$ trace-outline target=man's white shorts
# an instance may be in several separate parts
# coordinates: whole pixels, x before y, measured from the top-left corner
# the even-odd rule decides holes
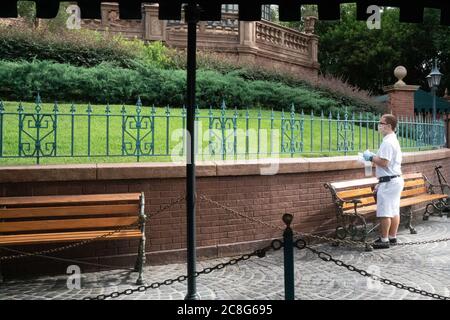
[[[388,182],[384,182],[379,184],[377,194],[377,208],[376,217],[389,217],[391,218],[400,214],[400,203],[401,193],[404,187],[404,181],[402,177],[397,177]]]

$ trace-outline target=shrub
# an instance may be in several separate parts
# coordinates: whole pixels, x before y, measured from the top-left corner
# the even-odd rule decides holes
[[[44,29],[33,30],[25,27],[16,27],[12,28],[0,27],[0,59],[4,60],[13,61],[25,60],[30,61],[34,59],[51,61],[70,64],[76,66],[92,67],[104,62],[108,62],[123,67],[130,67],[132,64],[132,60],[136,58],[134,51],[128,50],[122,45],[119,38],[111,37],[87,30],[67,30],[56,33],[52,33]]]
[[[185,103],[186,81],[186,72],[182,70],[166,70],[144,64],[135,63],[134,69],[125,69],[106,62],[91,68],[78,67],[71,65],[38,60],[30,62],[21,61],[13,62],[0,61],[0,95],[3,99],[32,101],[39,90],[43,99],[48,101],[73,102],[80,102],[126,104],[134,104],[139,95],[145,105],[155,104],[159,106],[168,105],[180,107]],[[356,109],[350,102],[326,96],[317,91],[312,91],[304,87],[290,86],[280,82],[262,80],[248,81],[235,74],[222,74],[216,71],[206,70],[199,70],[197,78],[197,102],[202,108],[210,106],[219,107],[224,100],[229,107],[248,108],[258,107],[289,110],[292,103],[296,106],[296,110],[304,109],[305,113],[312,110],[317,114],[321,111],[337,110],[347,106],[349,112]]]

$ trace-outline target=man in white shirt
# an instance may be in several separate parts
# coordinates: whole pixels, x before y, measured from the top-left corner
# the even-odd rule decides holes
[[[395,116],[390,114],[383,115],[378,126],[378,131],[384,136],[383,141],[376,155],[367,150],[363,154],[365,161],[372,161],[376,166],[376,177],[380,180],[377,189],[377,210],[376,214],[380,221],[380,238],[375,241],[372,245],[375,249],[387,248],[398,243],[396,238],[400,220],[400,200],[404,185],[401,169],[402,155],[401,149],[395,133],[397,125],[397,120]]]

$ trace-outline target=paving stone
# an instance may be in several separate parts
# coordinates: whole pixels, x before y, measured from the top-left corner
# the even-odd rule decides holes
[[[327,244],[313,245],[316,249],[328,252],[335,258],[388,279],[441,295],[450,296],[450,242],[441,242],[432,244],[409,246],[398,246],[385,250],[377,250],[370,252],[348,247],[333,247]],[[361,300],[406,299],[413,300],[430,298],[376,282],[329,262],[323,261],[307,250],[295,251],[295,287],[296,299],[354,299]],[[268,253],[265,258],[253,258],[197,278],[197,290],[201,299],[222,300],[226,299],[265,300],[284,300],[283,257],[282,250]],[[83,274],[81,280],[81,290],[69,290],[66,285],[67,275],[26,279],[15,279],[1,284],[0,300],[35,299],[80,299],[137,287],[134,282],[138,274],[121,270],[112,270]],[[418,234],[412,235],[402,229],[398,237],[400,242],[429,240],[450,237],[450,219],[433,217],[417,225]],[[172,299],[177,301],[185,298],[188,284],[175,282],[171,285],[123,296],[117,299],[150,300]],[[144,275],[147,283],[160,282],[186,274],[186,264],[171,264],[160,266],[146,266]],[[227,258],[198,261],[197,271],[230,260]]]

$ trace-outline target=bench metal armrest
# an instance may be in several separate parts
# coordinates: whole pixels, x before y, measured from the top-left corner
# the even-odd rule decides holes
[[[442,188],[446,188],[450,190],[450,185],[448,184],[437,184],[437,185],[429,183],[428,190],[433,194],[435,193],[434,189],[437,188],[439,188],[441,192],[442,190]]]
[[[341,199],[342,203],[353,203],[354,205],[354,209],[356,215],[357,213],[357,208],[358,204],[362,204],[362,201],[360,199],[344,200]]]

